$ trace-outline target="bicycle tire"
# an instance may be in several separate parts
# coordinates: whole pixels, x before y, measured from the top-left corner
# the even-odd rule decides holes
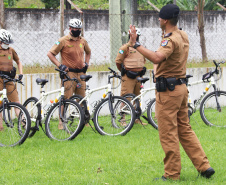
[[[155,110],[156,98],[153,98],[150,102],[147,109],[147,113],[148,121],[154,128],[158,130],[158,125],[157,118],[155,116]]]
[[[62,109],[63,107],[62,115],[64,119],[62,123],[63,127],[63,129],[58,129],[59,121],[59,102],[52,107],[49,111],[46,118],[45,122],[45,126],[46,134],[50,139],[52,139],[60,141],[71,140],[75,138],[82,130],[84,127],[84,115],[81,107],[77,102],[70,100],[63,100],[63,104]]]
[[[109,100],[107,99],[103,99],[97,106],[95,110],[93,119],[94,125],[97,131],[102,135],[114,136],[121,135],[125,135],[130,131],[134,124],[135,118],[135,112],[133,107],[129,101],[126,98],[118,96],[113,96],[111,102],[112,100],[113,105],[112,105],[114,113],[116,114],[115,118],[113,118],[110,112],[109,107]]]
[[[81,104],[78,104],[81,106],[84,113],[84,120],[87,124],[89,122],[90,118],[90,114],[87,107],[87,103],[85,99]],[[72,96],[68,99],[78,102],[76,103],[79,103],[83,98],[83,96],[76,94]]]
[[[216,97],[216,93],[214,92],[212,92],[206,95],[203,99],[200,104],[200,113],[201,117],[205,124],[209,126],[226,127],[226,121],[225,123],[226,117],[226,91],[217,91],[219,95],[218,97],[218,101],[220,105],[221,109],[219,110],[217,110]]]
[[[27,138],[30,130],[31,122],[29,114],[27,110],[20,104],[13,102],[12,102],[4,105],[6,120],[9,124],[7,125],[4,119],[2,119],[3,129],[4,130],[0,131],[0,146],[11,146],[11,147],[22,144]],[[19,111],[18,118],[15,113],[15,108],[19,109]],[[0,114],[3,115],[3,108],[1,105],[0,110]]]
[[[137,98],[132,105],[133,105],[135,112],[136,118],[134,119],[139,119],[142,113],[140,106],[140,102],[138,98]],[[134,94],[131,93],[123,95],[123,97],[130,101],[131,103],[131,99],[132,100],[137,96]]]
[[[28,137],[33,137],[37,130],[37,119],[39,111],[41,114],[41,108],[40,104],[36,105],[31,111],[31,109],[38,101],[39,100],[35,97],[31,97],[29,98],[24,102],[23,106],[27,109],[31,119],[31,127],[30,132]]]

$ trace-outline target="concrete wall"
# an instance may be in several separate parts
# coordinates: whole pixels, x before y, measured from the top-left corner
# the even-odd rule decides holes
[[[49,81],[45,87],[46,92],[60,88],[60,80],[59,75],[55,73],[50,73],[52,74],[28,74],[24,75],[24,77],[23,81],[25,85],[26,86],[23,86],[19,84],[17,85],[17,89],[19,93],[20,102],[22,103],[28,98],[32,96],[39,98],[40,98],[40,89],[41,91],[40,85],[37,85],[36,80],[36,78],[44,78],[49,80]],[[88,74],[93,76],[89,81],[90,90],[91,89],[107,85],[107,78],[109,74],[109,72],[88,72]],[[190,78],[190,82],[193,82],[198,81],[202,79],[202,75],[211,70],[214,70],[211,68],[191,68],[187,69],[187,74],[189,74],[193,75],[193,78]],[[201,95],[207,84],[202,83],[202,84],[195,85],[190,88],[190,94],[193,100],[198,98]],[[222,75],[221,79],[217,82],[218,88],[219,86],[221,90],[226,90],[226,67],[222,67]],[[96,92],[90,97],[91,104],[100,99],[105,91],[106,90],[102,90],[97,92]],[[117,88],[113,90],[114,95],[120,95],[120,89],[121,87],[119,83],[120,82],[118,79],[114,79],[112,83],[114,87],[118,86]],[[146,82],[144,86],[145,88],[154,87],[154,85],[152,81],[151,70],[147,71],[145,77],[147,77],[151,79],[151,80]],[[148,102],[149,99],[155,97],[155,95],[154,91],[150,91],[152,92],[147,93],[145,97],[145,102]],[[53,100],[57,97],[58,93],[55,93],[55,94],[48,97],[46,101],[53,99]],[[209,91],[211,92],[213,90],[212,87]]]
[[[5,13],[6,27],[13,34],[15,42],[11,47],[15,48],[21,59],[24,64],[29,64],[40,63],[44,65],[51,63],[46,55],[49,50],[58,39],[60,36],[60,19],[58,10],[32,9],[6,9]],[[84,10],[85,36],[92,50],[91,64],[110,63],[110,48],[109,15],[107,10],[94,10],[92,11]],[[205,13],[204,21],[205,27],[205,31],[207,52],[209,59],[219,60],[224,59],[226,55],[225,42],[226,19],[225,18],[226,12],[220,11],[210,11]],[[154,11],[138,11],[136,17],[138,21],[138,25],[141,29],[142,35],[140,38],[142,45],[154,51],[158,49],[161,39],[161,29],[159,28],[158,13]],[[189,11],[182,11],[178,26],[183,28],[188,34],[190,42],[190,46],[189,59],[194,59],[197,61],[201,59],[201,51],[199,37],[197,17],[197,12]],[[71,18],[80,18],[80,15],[74,10],[65,10],[65,28],[64,33],[68,35],[68,23]]]

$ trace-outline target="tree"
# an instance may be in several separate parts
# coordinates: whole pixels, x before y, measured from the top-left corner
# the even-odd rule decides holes
[[[47,9],[54,8],[52,9],[57,9],[60,5],[60,1],[58,0],[41,0],[44,4],[45,2],[45,8]]]
[[[11,7],[15,5],[17,3],[15,2],[20,0],[5,0],[4,1],[4,3],[6,7]]]
[[[200,36],[200,44],[202,52],[202,59],[205,63],[207,60],[206,46],[205,42],[204,29],[204,14],[203,16],[204,10],[204,6],[205,0],[198,0],[198,12],[197,10],[198,14],[198,28]]]

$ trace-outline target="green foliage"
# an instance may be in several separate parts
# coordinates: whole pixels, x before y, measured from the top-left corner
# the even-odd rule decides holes
[[[102,10],[107,9],[109,9],[109,0],[77,0],[72,2],[74,2],[74,4],[75,4],[81,9],[104,9]]]
[[[197,10],[198,5],[198,1],[196,0],[188,0],[190,1],[184,0],[177,0],[177,4],[180,8],[182,10]],[[205,10],[220,10],[221,8],[215,4],[218,2],[215,0],[205,0],[204,9]]]
[[[55,9],[59,7],[60,5],[60,0],[41,0],[44,4],[45,2],[45,8],[48,9],[52,8]]]
[[[4,3],[5,7],[11,7],[15,5],[17,1],[20,1],[18,0],[4,0]]]
[[[149,0],[152,4],[154,4],[157,8],[161,9],[164,5],[168,4],[173,3],[173,0]],[[138,0],[138,9],[143,10],[154,10],[154,8],[147,3],[148,0]]]

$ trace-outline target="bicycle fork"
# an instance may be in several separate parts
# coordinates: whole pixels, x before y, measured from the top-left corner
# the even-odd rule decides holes
[[[217,109],[220,113],[221,111],[221,109],[218,98],[220,95],[219,91],[217,89],[215,84],[213,84],[213,89],[214,87],[215,96],[217,105]]]

